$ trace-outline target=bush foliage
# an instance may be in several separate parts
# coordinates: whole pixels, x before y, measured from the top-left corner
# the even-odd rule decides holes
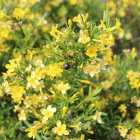
[[[99,0],[16,0],[0,0],[0,93],[0,139],[5,140],[26,140],[30,139],[43,140],[102,140],[140,140],[140,61],[139,48],[140,0],[109,0],[105,1]]]

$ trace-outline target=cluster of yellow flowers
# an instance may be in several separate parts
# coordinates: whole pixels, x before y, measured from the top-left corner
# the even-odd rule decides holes
[[[109,11],[110,15],[114,16],[116,14],[122,17],[125,17],[128,13],[129,10],[131,10],[131,8],[136,11],[136,9],[137,11],[139,7],[140,9],[140,1],[138,0],[130,0],[132,1],[126,0],[121,0],[117,1],[113,0],[109,0],[109,2],[107,2],[107,8],[108,6],[110,13]]]
[[[0,37],[1,35],[0,42],[0,47],[1,45],[0,50],[0,54],[1,56],[1,52],[8,52],[9,50],[9,48],[5,42],[8,38],[9,40],[9,35],[12,30],[11,27],[11,22],[9,21],[7,21],[8,15],[5,14],[3,10],[0,10]]]
[[[120,121],[119,122],[117,128],[120,135],[123,139],[130,140],[136,140],[140,139],[140,132],[139,128],[140,118],[140,113],[139,109],[140,105],[139,92],[139,72],[140,68],[138,64],[139,64],[139,56],[135,48],[130,49],[132,50],[123,50],[124,54],[124,56],[123,60],[118,56],[114,55],[113,63],[113,67],[107,69],[106,73],[102,75],[102,74],[95,77],[99,80],[101,79],[105,79],[105,81],[101,80],[102,82],[103,87],[108,94],[107,95],[102,97],[102,101],[103,105],[102,111],[105,112],[107,111],[103,111],[111,105],[114,106],[115,109],[116,110],[116,106],[117,107],[119,111],[114,111],[116,112],[114,114],[114,118],[117,114],[119,116],[116,116],[124,119]],[[137,90],[135,92],[134,88],[135,89]],[[136,72],[133,71],[138,71]],[[120,79],[122,78],[123,80]],[[117,113],[119,112],[120,114]]]
[[[139,33],[137,31],[139,26],[140,26],[139,22],[140,10],[140,1],[138,0],[116,0],[108,0],[106,4],[106,5],[108,8],[110,16],[112,16],[113,19],[115,15],[121,19],[122,27],[124,29],[119,30],[121,31],[118,35],[119,38],[122,38],[130,42],[125,43],[127,42],[124,43],[127,48],[131,48],[130,43],[132,43],[132,46],[138,46],[139,44],[139,38],[138,40]],[[120,45],[123,46],[123,44]]]
[[[138,46],[139,40],[138,33],[140,9],[140,0],[110,0],[102,2],[90,0],[11,0],[0,0],[0,102],[0,139],[19,139],[23,140],[28,139],[70,140],[103,139],[107,140],[111,139],[140,140],[140,59]],[[101,14],[100,10],[104,9],[106,5],[108,9],[104,12],[103,19],[100,20]],[[24,138],[23,131],[28,133]],[[89,14],[84,14],[88,11]]]
[[[88,80],[89,75],[92,77],[98,73],[102,70],[106,70],[106,65],[110,65],[111,56],[107,52],[111,52],[111,48],[114,43],[114,37],[113,32],[117,31],[120,27],[120,23],[118,19],[116,19],[116,24],[113,26],[107,27],[106,22],[103,18],[100,25],[90,29],[93,23],[87,22],[88,14],[84,15],[79,15],[68,21],[68,27],[62,30],[58,29],[58,25],[52,27],[50,34],[53,37],[53,41],[47,40],[47,45],[39,49],[29,50],[25,52],[18,54],[17,57],[9,61],[9,64],[6,65],[7,72],[3,74],[4,81],[2,85],[4,88],[6,93],[11,96],[14,102],[16,103],[14,111],[18,112],[18,116],[19,120],[26,121],[30,120],[30,113],[37,118],[33,125],[25,131],[30,133],[27,136],[35,138],[37,134],[41,132],[45,135],[51,136],[53,138],[56,136],[67,136],[73,138],[73,135],[68,135],[71,133],[75,133],[75,130],[69,129],[72,127],[76,129],[76,131],[80,131],[79,136],[81,135],[81,130],[93,134],[91,128],[86,128],[83,123],[88,124],[88,121],[82,119],[86,117],[86,115],[88,120],[92,121],[99,123],[103,123],[101,117],[105,114],[98,110],[94,111],[94,106],[88,100],[94,100],[94,90],[88,96],[84,95],[84,89],[88,86],[82,87],[81,91],[79,90],[83,83],[78,81],[80,79]],[[77,112],[81,110],[83,113],[87,111],[82,107],[85,102],[90,108],[90,112],[87,112],[87,114],[80,118]],[[78,32],[73,31],[73,22],[76,22],[80,28]],[[99,31],[98,34],[93,32],[95,28]],[[75,118],[73,122],[70,122],[71,118]],[[109,61],[106,58],[108,57]]]
[[[129,82],[131,86],[131,88],[135,88],[135,89],[139,90],[140,86],[140,72],[133,72],[132,70],[128,71],[127,76],[127,78],[128,78],[130,82]]]
[[[126,140],[139,140],[140,138],[140,130],[138,129],[133,129],[132,132],[131,130],[129,134],[129,128],[125,126],[118,126],[118,131],[119,129],[120,135],[124,138],[126,138]]]

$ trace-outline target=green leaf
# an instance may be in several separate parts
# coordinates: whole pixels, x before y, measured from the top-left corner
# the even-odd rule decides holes
[[[49,36],[50,35],[45,35],[46,41],[48,44],[51,44],[51,40]]]
[[[90,85],[89,89],[89,93],[87,94],[91,97],[93,97],[100,93],[103,88],[103,86],[101,86],[97,88],[93,91],[92,92],[92,87]]]

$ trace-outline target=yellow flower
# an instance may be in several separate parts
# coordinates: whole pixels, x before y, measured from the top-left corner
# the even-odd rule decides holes
[[[127,109],[125,104],[121,104],[119,107],[120,112],[122,113],[122,114],[123,119],[126,115],[127,111],[126,109]]]
[[[31,76],[32,77],[37,78],[39,80],[43,78],[44,77],[44,73],[41,71],[43,70],[37,69],[34,71],[32,71]]]
[[[65,124],[61,124],[61,121],[57,121],[57,127],[53,128],[53,130],[52,131],[60,136],[65,135],[69,135],[69,131],[66,130],[66,125]]]
[[[127,40],[131,40],[133,37],[131,33],[132,32],[126,32],[125,35],[125,37]]]
[[[122,7],[121,6],[118,12],[118,14],[122,17],[124,17],[126,14],[125,9]]]
[[[0,10],[0,20],[2,20],[6,18],[7,17],[8,17],[3,10]]]
[[[85,44],[89,42],[90,41],[90,37],[85,33],[82,31],[80,31],[80,35],[78,41],[79,42],[83,44]]]
[[[114,99],[114,101],[118,102],[122,99],[118,96],[115,96]]]
[[[114,37],[112,33],[104,33],[100,35],[100,39],[104,45],[113,46],[114,44]],[[112,28],[113,28],[113,27],[112,26]],[[111,32],[111,31],[110,30],[110,32]]]
[[[61,64],[57,63],[53,64],[51,64],[45,67],[46,75],[50,76],[52,78],[56,77],[60,77],[62,72],[63,72],[63,69],[61,68]]]
[[[80,15],[76,16],[73,18],[74,23],[75,22],[80,22],[81,20]]]
[[[15,59],[11,59],[13,60],[9,60],[10,64],[6,64],[5,66],[7,70],[8,69],[7,73],[9,74],[10,73],[14,72],[17,67],[17,64],[15,63]]]
[[[38,129],[39,129],[43,126],[42,125],[41,123],[39,123],[35,124],[35,125],[31,127],[26,129],[25,132],[29,132],[28,135],[29,138],[33,137],[33,139],[34,139],[37,133]]]
[[[24,87],[20,86],[11,86],[10,89],[10,93],[15,103],[16,102],[21,103],[21,99],[22,101],[23,97],[22,98],[23,94],[27,93],[26,92],[24,89]]]
[[[89,65],[84,68],[84,73],[89,74],[92,78],[96,73],[100,72],[99,71],[96,66],[92,65]]]
[[[105,81],[100,83],[105,87],[103,88],[107,90],[108,89],[112,86],[112,81]]]
[[[42,88],[46,87],[45,86],[43,81],[42,80],[40,81],[39,82],[36,86],[35,89],[35,91],[40,91],[42,94]]]
[[[28,8],[24,9],[20,8],[15,8],[14,12],[13,13],[13,17],[19,18],[23,18],[29,11],[29,9]]]
[[[35,67],[36,66],[43,68],[46,66],[43,64],[43,60],[39,60],[41,59],[37,60],[35,63]]]
[[[108,64],[104,61],[102,61],[97,63],[96,61],[92,61],[90,65],[86,66],[84,69],[84,73],[88,74],[92,77],[96,74],[100,72],[102,70],[106,70],[106,65]]]
[[[121,104],[119,107],[120,112],[125,112],[126,110],[126,105],[125,104]]]
[[[69,0],[69,3],[72,5],[74,5],[79,1],[75,0]]]
[[[63,94],[67,93],[65,92],[70,89],[70,87],[68,83],[65,84],[62,82],[56,86],[57,90],[60,90]]]
[[[58,30],[57,27],[58,29],[58,24],[55,26],[53,26],[51,32],[50,30],[50,35],[56,38],[57,41],[61,40],[61,37],[60,37],[63,33]]]
[[[136,89],[140,88],[140,73],[138,72],[134,72],[131,70],[127,72],[127,76],[126,76],[129,80],[130,82],[129,83],[131,86],[131,88],[136,88]]]
[[[9,35],[12,30],[11,25],[12,23],[9,21],[5,21],[7,22],[0,22],[0,35],[1,39],[0,37],[0,43],[3,43],[4,39],[8,39],[11,37]],[[1,15],[0,14],[0,16],[1,16]],[[1,51],[2,51],[2,50],[1,49]]]
[[[95,115],[93,117],[94,120],[97,120],[98,123],[102,123],[101,117],[102,113],[103,112],[100,112],[96,111]]]
[[[27,77],[27,81],[28,81],[27,85],[27,89],[32,87],[34,88],[38,87],[36,86],[39,85],[39,82],[37,78],[38,77]]]
[[[103,19],[102,21],[101,19],[100,24],[98,27],[104,30],[106,29],[106,24],[105,26]]]
[[[25,71],[27,72],[31,72],[32,66],[33,65],[28,65],[30,66],[26,67]]]
[[[42,122],[46,122],[48,119],[49,118],[53,117],[53,115],[56,111],[56,108],[52,108],[50,104],[47,108],[48,109],[41,109],[41,112],[44,116],[42,120]]]
[[[136,129],[132,130],[131,134],[133,138],[133,140],[140,140],[140,130],[139,129]],[[130,138],[130,140],[131,140],[131,139]]]
[[[128,130],[129,129],[123,126],[118,125],[120,126],[118,126],[118,131],[119,131],[121,136],[124,138],[126,137]]]
[[[120,39],[124,37],[124,30],[121,28],[117,29],[119,30],[118,35],[118,36]]]
[[[116,25],[112,27],[107,29],[107,31],[111,32],[117,29],[120,29],[121,25],[120,21],[117,19],[116,20]]]
[[[83,25],[83,21],[85,24],[88,18],[88,12],[87,14],[83,15],[85,14],[78,14],[78,16],[75,16],[73,19],[74,22],[78,22],[82,27]]]
[[[116,5],[114,1],[110,1],[107,3],[107,7],[109,8],[109,13],[111,16],[115,14],[116,12]]]
[[[90,57],[96,57],[97,55],[97,48],[99,48],[95,45],[91,45],[87,50],[86,55]]]
[[[21,120],[25,121],[26,119],[26,115],[23,109],[18,115],[19,120]]]
[[[138,97],[134,96],[132,97],[131,98],[131,103],[136,103],[137,99],[137,98]]]

